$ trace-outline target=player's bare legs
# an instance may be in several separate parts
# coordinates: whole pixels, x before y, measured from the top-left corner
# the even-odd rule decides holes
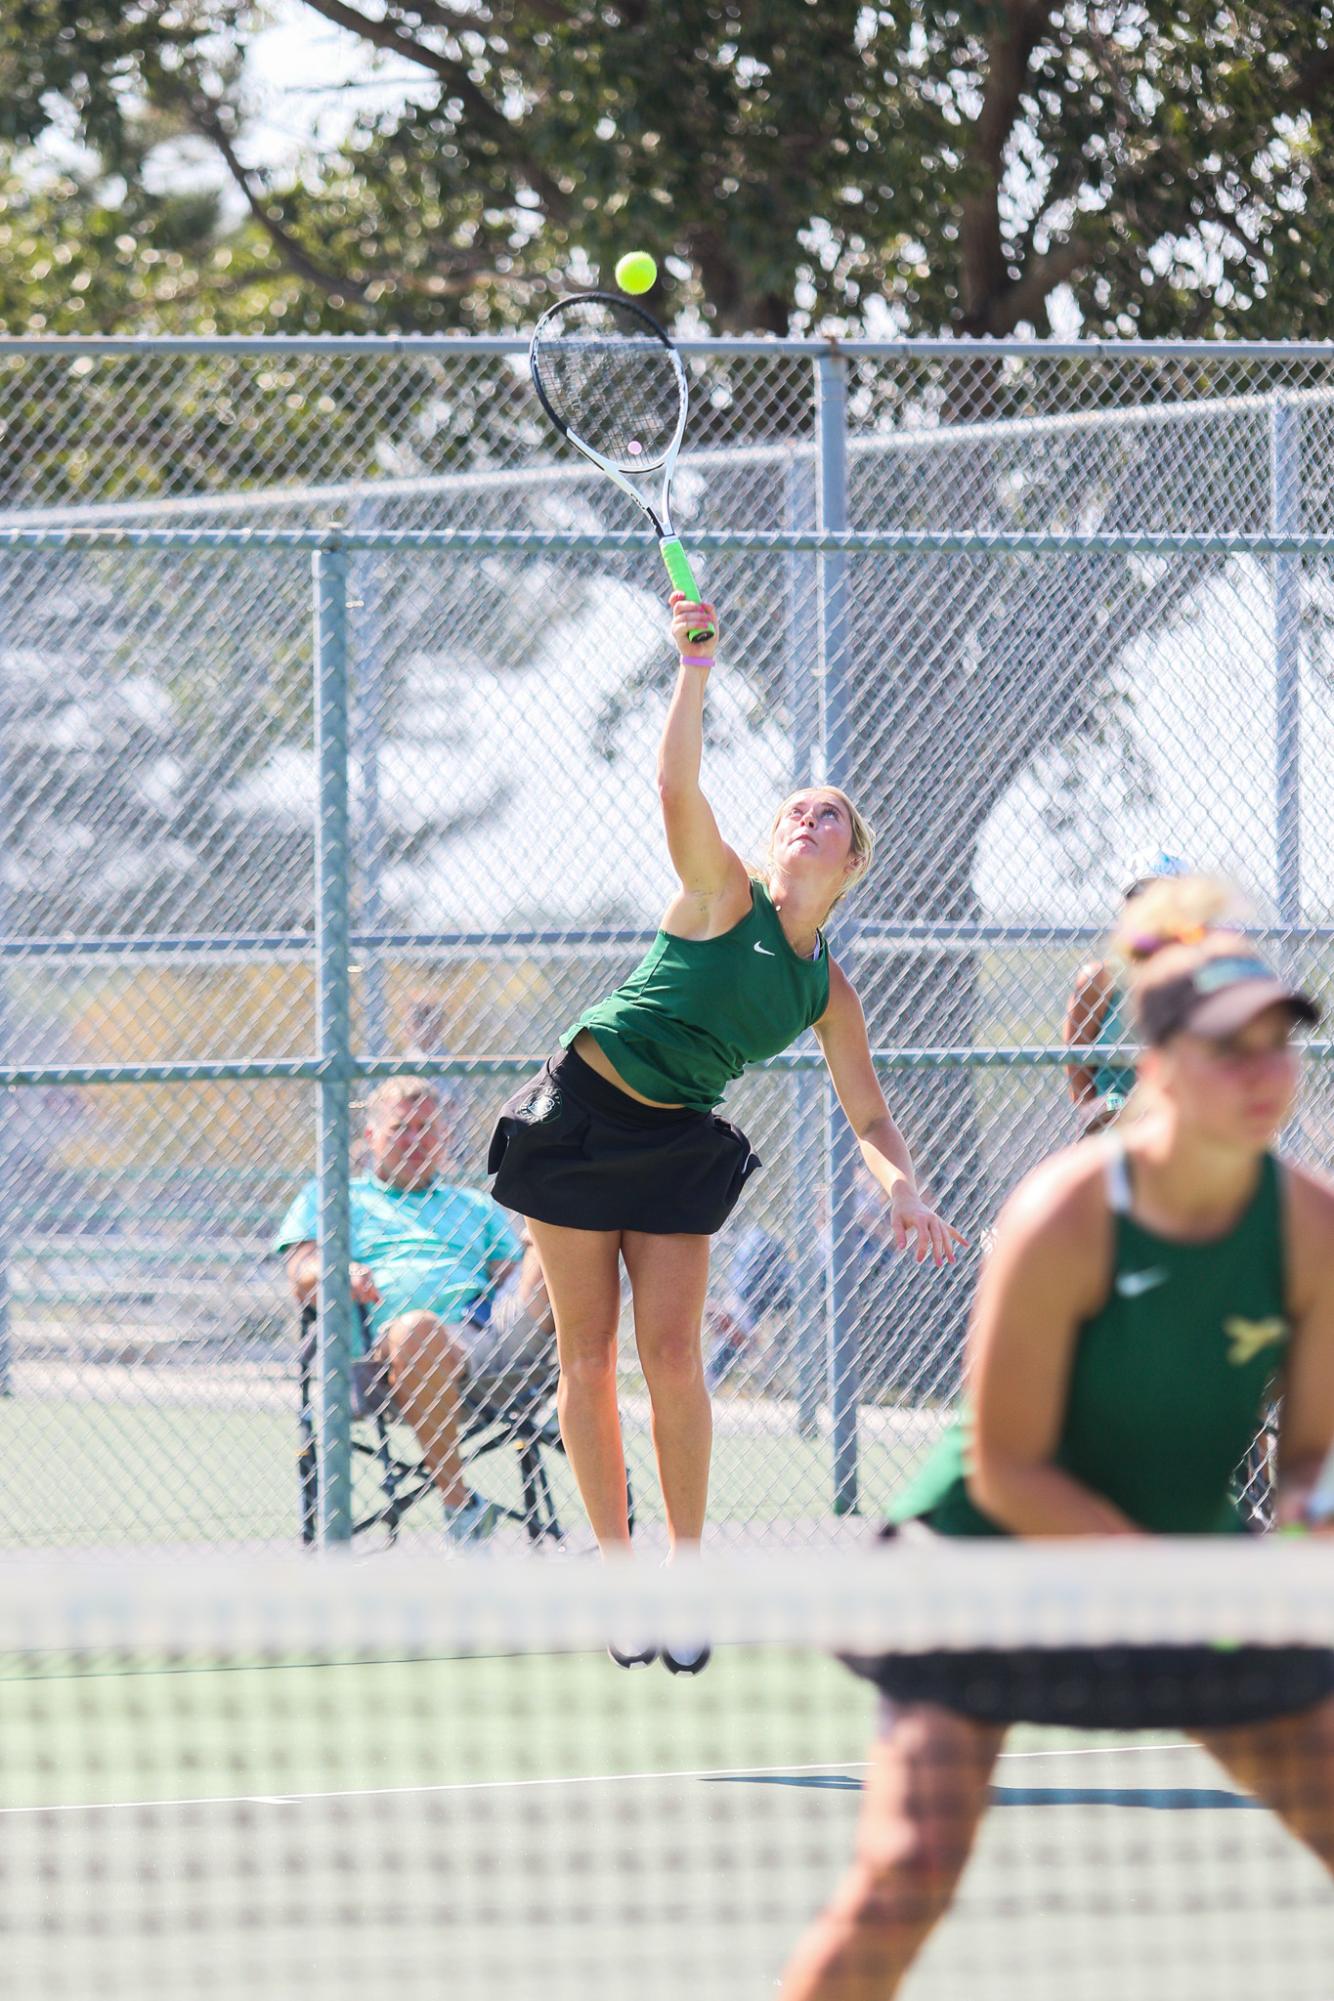
[[[1334,1874],[1334,1701],[1333,1697],[1313,1709],[1255,1726],[1227,1729],[1201,1735],[1199,1741],[1239,1784],[1273,1811],[1296,1838],[1304,1843]]]
[[[625,1463],[617,1401],[617,1340],[620,1306],[620,1231],[581,1230],[529,1219],[529,1228],[540,1259],[555,1320],[560,1369],[557,1405],[561,1434],[589,1521],[601,1549],[628,1545],[630,1540]]]
[[[622,1251],[633,1290],[636,1342],[650,1397],[654,1446],[672,1547],[698,1543],[703,1533],[707,1503],[713,1415],[703,1370],[702,1323],[708,1278],[710,1241],[707,1236],[683,1234],[661,1235],[626,1230],[623,1234]]]
[[[991,1774],[1005,1734],[1004,1727],[981,1724],[924,1704],[902,1712],[873,1750],[853,1866],[828,1906],[797,1945],[781,1990],[781,2001],[888,2001],[952,1899],[987,1804]]]

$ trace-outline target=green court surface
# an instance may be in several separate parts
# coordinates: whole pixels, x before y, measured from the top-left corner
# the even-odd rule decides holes
[[[542,2001],[553,1994],[588,2001],[739,2001],[773,1995],[792,1945],[850,1860],[873,1715],[872,1694],[834,1663],[806,1653],[729,1647],[699,1679],[617,1671],[600,1655],[202,1667],[182,1661],[126,1674],[112,1660],[76,1674],[7,1660],[0,1683],[0,1942],[9,1996],[210,1997],[241,2001],[312,1996],[380,2001]],[[1320,1869],[1199,1752],[1183,1744],[1014,1732],[997,1773],[995,1802],[957,1904],[903,1990],[908,2001],[1261,2001],[1330,2001],[1334,1994],[1334,1897]]]
[[[0,1402],[0,1543],[9,1548],[155,1545],[296,1537],[298,1532],[295,1397],[290,1419],[280,1411],[189,1402],[105,1401],[74,1395],[58,1400],[21,1395]]]
[[[97,1398],[75,1387],[59,1396],[25,1393],[0,1401],[0,1548],[296,1542],[298,1531],[296,1391],[279,1381],[233,1391],[225,1403],[216,1394],[192,1399],[169,1378],[168,1386],[146,1382],[135,1396]],[[717,1524],[747,1523],[801,1540],[801,1526],[832,1516],[828,1440],[798,1438],[780,1405],[765,1412],[723,1397],[716,1404],[710,1516]],[[928,1446],[933,1421],[909,1412],[899,1424],[868,1418],[862,1457],[863,1511],[876,1516]],[[637,1411],[627,1411],[627,1432],[638,1518],[645,1526],[661,1522],[663,1512],[649,1442]],[[479,1472],[476,1483],[500,1500],[517,1501],[517,1478],[511,1458],[502,1452]],[[562,1521],[581,1536],[583,1517],[567,1470],[556,1455],[547,1455]],[[404,1532],[411,1540],[441,1541],[440,1511],[430,1499],[410,1517]],[[372,1492],[362,1477],[363,1499]]]

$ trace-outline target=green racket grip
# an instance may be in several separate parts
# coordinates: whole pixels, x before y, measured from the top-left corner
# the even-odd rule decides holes
[[[667,537],[660,540],[660,548],[666,569],[674,588],[691,600],[698,603],[700,597],[699,587],[679,538]],[[689,641],[696,643],[712,638],[716,629],[710,624],[688,632]]]

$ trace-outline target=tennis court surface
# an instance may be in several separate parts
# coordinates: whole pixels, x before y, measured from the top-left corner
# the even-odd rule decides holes
[[[874,1716],[874,1693],[830,1658],[831,1647],[1101,1644],[1110,1638],[1334,1641],[1328,1556],[1315,1546],[1190,1552],[1167,1545],[1144,1552],[1043,1550],[873,1553],[660,1570],[428,1560],[9,1564],[4,1575],[0,1750],[0,1948],[10,1996],[458,1997],[458,2001],[772,1996],[792,1945],[850,1860]],[[1129,1737],[1015,1730],[962,1894],[902,1991],[913,2001],[995,1996],[1334,2001],[1334,1893],[1322,1867],[1181,1734]],[[617,1671],[599,1649],[607,1637],[699,1635],[718,1641],[714,1663],[696,1679]]]

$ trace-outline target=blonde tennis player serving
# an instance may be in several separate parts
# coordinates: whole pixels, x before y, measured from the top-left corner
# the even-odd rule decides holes
[[[671,630],[681,661],[659,753],[658,783],[669,852],[680,882],[647,955],[622,986],[579,1016],[540,1075],[508,1101],[495,1131],[489,1162],[497,1200],[529,1219],[554,1306],[561,1370],[559,1405],[562,1434],[595,1535],[604,1549],[628,1542],[625,1469],[615,1394],[621,1258],[632,1286],[637,1343],[652,1406],[654,1440],[672,1547],[699,1542],[705,1522],[712,1416],[700,1357],[710,1238],[724,1223],[758,1161],[743,1133],[714,1113],[728,1083],[813,1027],[865,1162],[887,1199],[896,1244],[940,1266],[964,1240],[921,1198],[907,1145],[890,1115],[872,1062],[862,1010],[849,980],[829,955],[822,928],[839,899],[863,877],[871,860],[872,834],[852,802],[834,786],[805,788],[782,803],[774,820],[764,866],[753,872],[722,836],[700,782],[705,691],[717,644],[716,610],[675,593]]]

